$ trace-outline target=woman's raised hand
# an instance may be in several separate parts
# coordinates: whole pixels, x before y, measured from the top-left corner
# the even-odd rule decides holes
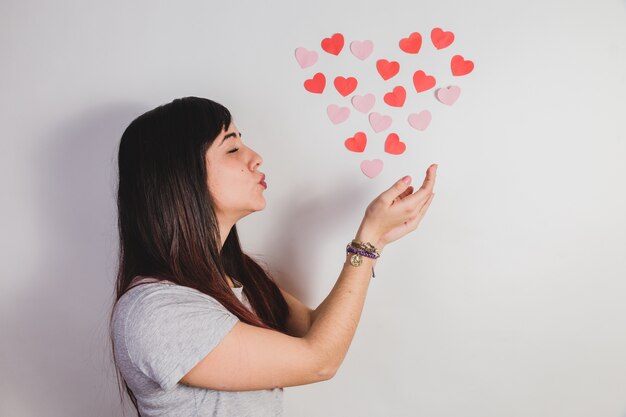
[[[395,183],[392,187],[385,191],[372,201],[367,208],[356,238],[363,241],[369,241],[380,250],[387,244],[400,238],[417,228],[421,220],[426,213],[434,196],[433,189],[435,184],[437,165],[433,164],[427,169],[425,179],[419,190],[414,193],[411,185],[411,178],[407,176]]]

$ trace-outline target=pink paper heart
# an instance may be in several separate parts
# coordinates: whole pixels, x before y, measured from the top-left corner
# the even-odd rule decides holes
[[[335,105],[329,105],[327,108],[327,113],[329,118],[333,124],[338,124],[343,122],[348,119],[351,110],[347,107],[342,107]]]
[[[374,94],[369,94],[369,93],[362,96],[356,95],[351,99],[354,108],[360,112],[364,113],[368,113],[372,109],[374,105],[376,100]]]
[[[389,116],[379,114],[379,113],[374,112],[369,114],[369,120],[370,124],[375,132],[378,133],[383,131],[390,127],[393,119]]]
[[[362,172],[369,178],[373,178],[380,174],[383,168],[383,161],[379,159],[375,159],[373,160],[365,160],[361,162],[360,167]]]
[[[408,116],[408,123],[414,128],[418,130],[423,131],[428,127],[432,119],[432,116],[429,110],[425,110],[418,113],[413,113]]]
[[[364,41],[353,41],[350,45],[350,49],[354,56],[362,60],[364,60],[370,56],[373,50],[374,46],[372,40],[366,40]]]
[[[459,98],[461,91],[460,87],[456,86],[447,86],[449,87],[441,88],[437,89],[435,94],[437,99],[442,103],[450,106],[454,104],[457,99]]]
[[[318,58],[318,54],[314,51],[310,51],[302,47],[300,47],[295,50],[296,59],[301,68],[305,68],[309,67],[313,65],[317,62]]]

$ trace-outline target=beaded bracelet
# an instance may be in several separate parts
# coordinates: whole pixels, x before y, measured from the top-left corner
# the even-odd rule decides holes
[[[362,256],[369,257],[367,258],[377,259],[380,255],[374,247],[373,252],[369,250],[363,250],[360,248],[356,248],[349,243],[346,247],[347,252],[353,254],[350,259],[351,264],[356,267],[360,266],[362,263]],[[372,276],[374,279],[375,275],[374,268],[372,266]]]

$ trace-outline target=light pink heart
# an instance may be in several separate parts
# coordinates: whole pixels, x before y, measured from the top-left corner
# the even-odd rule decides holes
[[[437,99],[442,103],[450,106],[454,104],[460,95],[461,91],[460,87],[456,86],[447,86],[449,87],[441,88],[437,89],[435,94]]]
[[[338,124],[343,122],[348,119],[351,110],[347,107],[342,107],[335,105],[329,105],[327,108],[327,113],[329,118],[333,124]]]
[[[414,128],[418,130],[423,131],[428,127],[432,119],[432,114],[428,110],[424,110],[419,113],[413,113],[408,116],[408,123]]]
[[[350,43],[350,49],[354,56],[362,60],[364,60],[370,56],[373,51],[373,46],[374,48],[373,42],[369,40],[363,41],[354,41]]]
[[[379,159],[375,159],[373,160],[365,160],[361,162],[360,167],[362,172],[369,178],[373,178],[380,174],[383,168],[383,161]]]
[[[392,118],[390,116],[382,115],[373,111],[369,116],[369,120],[370,124],[375,132],[378,133],[383,131],[390,127],[392,122]]]
[[[369,93],[362,96],[356,94],[351,100],[353,105],[355,109],[363,113],[368,113],[372,109],[374,105],[376,100],[374,94],[369,94]]]
[[[317,62],[318,58],[318,54],[314,51],[310,51],[304,48],[300,47],[295,50],[296,59],[301,68],[305,68],[309,67],[313,65]]]

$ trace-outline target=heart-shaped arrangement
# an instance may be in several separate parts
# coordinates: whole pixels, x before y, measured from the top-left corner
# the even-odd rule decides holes
[[[393,129],[393,117],[384,113],[393,109],[404,110],[408,95],[419,94],[431,91],[438,102],[451,107],[460,97],[461,91],[459,86],[449,85],[434,89],[437,85],[437,78],[416,66],[414,58],[423,48],[422,35],[418,32],[413,32],[407,37],[401,39],[398,45],[404,56],[413,59],[408,64],[386,59],[390,56],[379,57],[370,68],[375,72],[374,76],[389,84],[381,98],[370,91],[366,91],[361,82],[352,74],[337,75],[332,80],[333,87],[343,100],[349,101],[355,110],[366,115],[366,119],[375,135]],[[328,71],[319,71],[304,81],[304,89],[312,94],[321,95],[330,90],[327,81]],[[407,111],[405,116],[408,126],[418,131],[426,131],[432,120],[432,114],[427,108],[417,112]],[[332,56],[337,57],[345,50],[345,39],[343,34],[336,33],[321,41],[321,50]],[[355,40],[350,43],[349,49],[353,56],[360,61],[367,61],[374,52],[374,43],[370,40]],[[440,28],[433,28],[430,35],[432,45],[437,50],[443,50],[453,44],[456,36],[450,31],[445,31]],[[465,76],[473,71],[474,63],[460,55],[455,55],[450,58],[450,70],[453,77]],[[351,113],[350,107],[334,103],[328,105],[326,111],[328,118],[332,124],[338,125],[350,119]],[[402,155],[408,148],[397,132],[389,132],[384,143],[384,152],[393,155]],[[349,151],[362,154],[368,145],[368,139],[365,131],[358,131],[344,141],[344,146]],[[318,63],[319,55],[317,51],[300,47],[295,50],[296,61],[303,70]],[[383,161],[379,159],[362,161],[360,166],[363,173],[370,178],[377,176],[383,169]],[[412,73],[410,83],[403,85],[398,81],[399,75],[404,67]],[[380,102],[379,97],[386,106],[386,110],[373,111],[376,104]]]

